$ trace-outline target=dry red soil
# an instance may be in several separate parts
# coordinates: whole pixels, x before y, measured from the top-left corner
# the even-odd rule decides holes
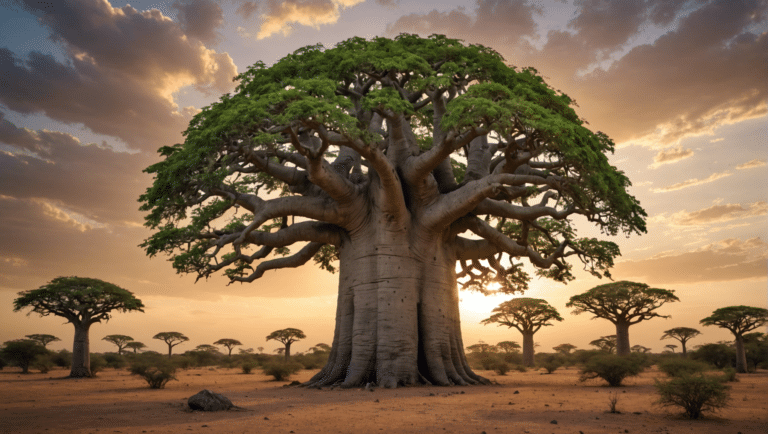
[[[57,370],[44,374],[21,375],[18,369],[5,367],[0,373],[0,433],[374,433],[378,432],[411,433],[437,432],[472,433],[695,433],[768,434],[768,371],[739,376],[739,381],[731,384],[730,406],[716,413],[708,413],[703,420],[687,420],[677,408],[662,408],[655,404],[654,379],[664,375],[653,369],[626,381],[625,387],[611,388],[596,379],[580,384],[576,369],[559,370],[548,376],[539,371],[515,372],[502,376],[483,371],[478,372],[499,384],[488,386],[444,387],[414,387],[391,390],[381,389],[321,390],[282,386],[288,382],[276,382],[259,373],[246,375],[235,369],[194,369],[182,371],[164,389],[150,390],[144,380],[123,370],[106,370],[93,379],[65,379],[67,371]],[[204,388],[227,396],[242,410],[211,413],[188,411],[186,399]],[[616,408],[620,413],[609,413],[609,399],[614,392],[618,398]],[[291,379],[307,381],[316,371],[302,371]]]

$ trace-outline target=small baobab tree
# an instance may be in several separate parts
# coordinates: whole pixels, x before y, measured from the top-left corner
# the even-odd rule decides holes
[[[133,311],[143,312],[144,304],[129,291],[107,282],[98,279],[79,277],[58,277],[38,289],[20,292],[19,297],[14,300],[14,312],[29,307],[33,308],[28,314],[34,312],[43,316],[54,315],[63,317],[73,324],[75,330],[70,377],[91,377],[89,331],[92,324],[110,320],[112,311],[124,312]]]
[[[37,342],[45,348],[47,347],[47,344],[56,341],[61,341],[58,337],[48,334],[32,334],[24,336],[29,339]]]
[[[118,347],[118,354],[122,354],[123,349],[125,348],[129,342],[135,340],[131,337],[126,335],[113,334],[115,335],[108,335],[101,339],[114,344]]]
[[[736,371],[746,374],[747,370],[746,352],[744,342],[744,334],[759,327],[768,322],[768,309],[756,307],[739,305],[740,306],[731,306],[717,309],[710,316],[700,320],[700,323],[706,326],[715,325],[727,329],[732,332],[735,338],[736,350]]]
[[[172,348],[180,344],[189,340],[189,338],[179,332],[161,332],[152,337],[156,339],[164,341],[168,347],[168,357],[171,358],[172,354]]]
[[[272,340],[276,340],[280,342],[284,345],[284,355],[286,360],[288,360],[290,356],[290,350],[292,343],[302,339],[307,338],[306,337],[303,331],[298,329],[292,328],[285,328],[287,329],[278,330],[274,331],[266,337],[266,341]]]
[[[679,301],[672,290],[652,288],[645,284],[626,281],[619,281],[598,286],[578,295],[572,296],[566,306],[577,308],[571,313],[578,314],[586,312],[594,314],[594,318],[602,318],[611,321],[616,327],[617,344],[616,349],[618,355],[625,355],[630,354],[629,327],[642,321],[656,317],[663,318],[669,318],[655,311],[667,302]]]
[[[231,354],[234,347],[243,345],[239,340],[233,339],[223,338],[225,339],[220,339],[215,342],[214,341],[214,345],[220,345],[226,347],[228,350],[228,357],[231,357]]]
[[[534,366],[534,344],[533,335],[544,326],[551,326],[553,320],[564,321],[557,310],[542,299],[522,297],[503,302],[493,310],[491,316],[481,321],[484,325],[495,323],[517,329],[523,336],[523,363],[527,366]]]
[[[686,327],[677,327],[665,331],[660,339],[662,340],[672,338],[678,340],[681,344],[681,350],[683,357],[687,357],[687,350],[686,345],[687,341],[699,335],[700,333],[697,329]]]

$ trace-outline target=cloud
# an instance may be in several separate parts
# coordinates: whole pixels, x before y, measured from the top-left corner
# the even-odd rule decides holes
[[[674,191],[695,186],[704,184],[712,182],[722,178],[727,177],[732,175],[732,173],[726,171],[726,172],[715,173],[704,179],[700,179],[694,178],[678,183],[668,186],[651,190],[656,193],[663,192],[667,192]]]
[[[258,2],[252,1],[246,1],[237,6],[236,13],[244,19],[247,20],[258,10]]]
[[[683,149],[682,147],[678,147],[660,151],[654,156],[654,163],[648,167],[651,168],[656,168],[662,165],[667,164],[675,163],[682,160],[693,156],[694,154],[693,150],[689,149]]]
[[[762,216],[768,214],[768,203],[764,201],[758,201],[745,206],[738,204],[717,204],[710,207],[690,212],[683,210],[670,215],[670,219],[673,225],[682,226],[687,226],[704,225],[758,216]]]
[[[207,44],[217,44],[221,39],[221,35],[215,30],[223,25],[224,20],[223,16],[223,12],[220,6],[212,0],[190,0],[185,2],[176,2],[172,5],[178,12],[177,19],[181,27],[187,36],[194,37]]]
[[[768,61],[768,33],[754,33],[754,28],[763,28],[768,16],[766,2],[724,0],[684,2],[609,2],[593,0],[577,1],[575,14],[564,30],[549,31],[541,49],[534,48],[528,40],[536,34],[537,27],[530,14],[534,7],[522,2],[503,2],[504,7],[521,9],[519,14],[500,14],[502,1],[480,0],[472,13],[460,8],[445,12],[406,15],[387,28],[388,33],[415,32],[423,35],[441,33],[494,47],[514,65],[535,66],[553,87],[563,89],[580,103],[579,114],[589,121],[592,128],[606,132],[618,143],[632,143],[656,149],[664,149],[678,144],[685,137],[712,133],[719,127],[768,114],[768,74],[764,66]],[[655,26],[671,29],[654,40],[646,40],[645,29]]]
[[[262,15],[263,21],[259,30],[256,35],[256,39],[263,39],[280,32],[285,36],[290,35],[295,24],[317,28],[323,25],[337,23],[341,11],[346,8],[351,7],[363,2],[363,0],[268,0],[261,4],[267,8]],[[255,6],[242,6],[237,11],[243,16],[250,16],[255,10]],[[242,30],[240,35],[249,35],[248,31]]]
[[[764,279],[768,273],[768,244],[757,237],[744,241],[737,239],[725,239],[693,251],[676,251],[666,252],[642,260],[618,262],[612,271],[615,278],[620,279],[636,278],[650,284],[671,284],[744,280],[749,279]]]
[[[740,165],[736,166],[736,169],[741,170],[754,168],[766,166],[766,160],[762,159],[754,159]]]
[[[19,0],[19,4],[39,17],[39,22],[50,30],[52,39],[61,45],[68,58],[63,63],[52,56],[33,51],[22,59],[6,48],[0,48],[0,102],[10,109],[23,114],[40,113],[64,123],[81,123],[95,132],[120,138],[134,148],[153,152],[161,146],[178,142],[189,120],[188,113],[181,111],[174,101],[173,94],[188,85],[204,93],[222,93],[233,89],[232,77],[238,72],[229,55],[208,49],[198,37],[205,37],[205,30],[184,14],[184,26],[191,32],[188,36],[180,25],[156,10],[140,12],[129,6],[114,8],[105,1],[87,0],[55,3],[55,7],[45,9],[45,3]],[[196,2],[183,7],[187,12],[205,3]]]

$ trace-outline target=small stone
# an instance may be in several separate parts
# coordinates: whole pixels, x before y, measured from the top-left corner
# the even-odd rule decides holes
[[[465,394],[465,391],[461,391],[460,394]]]
[[[264,417],[264,420],[269,420],[269,418],[268,417]]]
[[[555,424],[555,425],[559,423],[555,420],[553,420],[549,422],[551,423],[549,424]]]
[[[208,425],[204,425],[206,424],[202,425],[200,426],[202,427],[208,427]]]
[[[434,393],[430,393],[429,396],[435,396],[435,394]]]
[[[223,395],[205,389],[189,398],[187,404],[192,410],[211,411],[215,411],[228,410],[234,407],[231,401]]]
[[[516,390],[512,393],[515,394],[519,394],[519,392],[520,391]]]
[[[381,400],[377,399],[373,402],[379,403],[380,401]]]

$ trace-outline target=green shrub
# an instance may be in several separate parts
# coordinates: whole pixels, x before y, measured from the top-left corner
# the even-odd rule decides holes
[[[117,353],[104,353],[103,355],[107,367],[115,369],[119,369],[123,368],[127,366],[127,362],[125,357]]]
[[[38,355],[48,354],[48,351],[36,341],[25,339],[6,341],[0,350],[0,356],[8,363],[20,367],[25,375],[29,372],[29,367]]]
[[[616,387],[620,386],[626,377],[639,375],[644,369],[642,360],[632,357],[605,354],[592,357],[583,365],[581,372],[580,381],[584,381],[596,378],[601,378],[609,383],[610,387]]]
[[[657,381],[655,385],[660,397],[657,403],[663,406],[675,406],[682,407],[688,417],[692,419],[698,419],[703,411],[715,410],[725,407],[729,398],[728,387],[716,378],[709,378],[701,374],[677,377],[665,382]]]
[[[735,366],[736,360],[736,354],[734,349],[724,344],[719,344],[711,343],[700,346],[696,351],[690,353],[690,357],[695,360],[699,360],[710,364],[719,369],[722,369],[728,366]]]
[[[523,373],[528,371],[528,368],[525,366],[521,364],[517,364],[512,366],[512,369],[516,371],[521,372]]]
[[[301,364],[304,369],[318,369],[323,367],[327,363],[328,357],[330,353],[325,351],[321,351],[313,353],[296,355],[291,357],[293,360]]]
[[[258,366],[255,362],[251,361],[247,361],[242,363],[241,367],[243,374],[251,374],[252,370]]]
[[[36,356],[31,365],[33,368],[38,369],[42,373],[47,373],[56,365],[53,361],[53,353],[47,353],[45,354],[41,354]]]
[[[565,362],[564,357],[558,354],[541,354],[537,356],[538,366],[546,370],[547,374],[550,374],[562,366]]]
[[[271,361],[263,366],[263,370],[265,374],[273,377],[277,381],[283,381],[290,377],[290,375],[294,374],[302,369],[302,365],[300,363],[290,360],[292,361]]]
[[[184,370],[190,369],[195,366],[195,361],[191,358],[185,355],[176,356],[171,359],[172,363],[178,368]]]
[[[492,370],[496,372],[499,375],[504,375],[511,370],[511,366],[506,362],[503,360],[497,360],[492,366]]]
[[[107,367],[107,362],[103,355],[96,353],[90,353],[90,366],[91,374],[95,376],[99,372],[100,372]]]
[[[175,373],[177,368],[170,360],[163,358],[146,358],[134,361],[131,365],[130,370],[131,374],[138,375],[146,380],[150,388],[155,389],[159,389],[164,388],[167,383],[172,380],[176,380]]]
[[[727,367],[722,370],[723,374],[720,378],[722,382],[737,382],[739,381],[736,374],[737,372],[734,368],[730,367]]]
[[[53,353],[52,358],[53,363],[58,367],[62,367],[67,369],[71,368],[72,360],[72,353],[65,349]]]
[[[677,357],[678,358],[668,358],[660,362],[658,365],[659,370],[671,377],[678,377],[700,373],[701,373],[709,369],[709,365],[700,361]]]

